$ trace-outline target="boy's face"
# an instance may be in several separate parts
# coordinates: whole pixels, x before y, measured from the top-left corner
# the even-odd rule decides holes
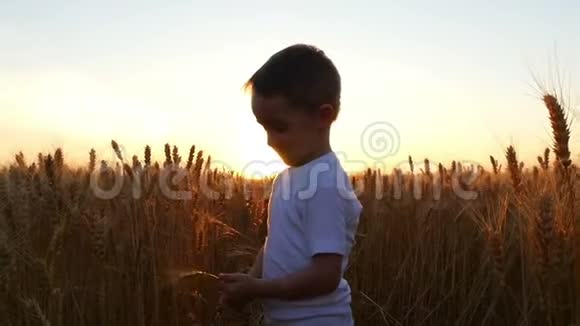
[[[323,132],[329,128],[332,121],[328,119],[327,115],[317,111],[313,112],[308,112],[291,106],[286,99],[280,96],[266,97],[255,94],[252,97],[252,109],[257,121],[262,125],[266,132],[268,145],[273,148],[285,163],[290,166],[297,166],[304,163],[304,159],[319,147],[323,143],[328,141],[328,134]]]

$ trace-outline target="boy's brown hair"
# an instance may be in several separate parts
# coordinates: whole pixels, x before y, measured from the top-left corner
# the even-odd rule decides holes
[[[335,108],[337,115],[340,108],[341,80],[339,72],[333,63],[322,50],[314,46],[305,44],[294,44],[272,55],[266,63],[256,71],[253,75],[244,85],[245,89],[264,97],[283,96],[291,105],[307,109],[313,109],[325,104],[330,104]]]

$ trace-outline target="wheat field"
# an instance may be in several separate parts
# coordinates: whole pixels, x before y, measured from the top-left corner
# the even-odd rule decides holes
[[[166,144],[164,161],[154,162],[148,145],[142,156],[124,157],[115,141],[111,142],[120,162],[111,167],[90,150],[87,166],[68,166],[62,149],[30,159],[21,154],[0,168],[0,318],[2,326],[123,325],[259,325],[261,321],[260,305],[252,302],[242,311],[231,311],[218,305],[218,295],[211,275],[195,271],[214,273],[247,270],[266,236],[266,220],[270,179],[249,180],[236,173],[211,167],[211,157],[193,145],[183,160],[179,148]],[[573,229],[577,214],[577,172],[568,148],[570,132],[565,113],[557,98],[548,94],[543,97],[552,128],[554,147],[539,150],[537,165],[528,167],[518,161],[516,148],[510,146],[484,166],[468,166],[456,160],[448,166],[431,166],[427,159],[416,165],[409,156],[410,171],[362,171],[351,176],[364,208],[356,243],[346,275],[353,290],[353,310],[358,325],[572,325],[575,319],[576,289],[575,245],[579,239]],[[179,276],[190,273],[186,282]]]

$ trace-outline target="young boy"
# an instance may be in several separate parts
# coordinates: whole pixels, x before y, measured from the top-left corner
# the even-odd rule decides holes
[[[256,119],[265,129],[268,143],[288,166],[274,180],[268,208],[268,236],[249,274],[221,274],[224,302],[235,306],[256,298],[262,301],[266,325],[325,326],[347,326],[354,325],[351,308],[351,289],[343,276],[354,241],[362,206],[354,194],[347,176],[329,143],[330,127],[337,117],[340,106],[341,81],[337,69],[324,52],[313,46],[298,44],[282,50],[271,57],[245,84],[252,94],[252,109]]]

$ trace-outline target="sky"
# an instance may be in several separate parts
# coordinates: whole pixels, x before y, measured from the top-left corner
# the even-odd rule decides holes
[[[278,158],[266,143],[266,135],[251,113],[250,98],[240,87],[272,54],[294,43],[314,44],[326,52],[340,71],[343,84],[341,112],[331,131],[331,145],[341,156],[347,169],[381,166],[387,170],[405,163],[409,154],[418,162],[427,157],[434,163],[458,160],[489,166],[489,154],[504,161],[505,148],[513,143],[520,158],[529,164],[551,144],[549,117],[533,80],[534,74],[549,86],[557,86],[554,75],[561,79],[573,127],[571,146],[574,159],[578,158],[578,136],[575,113],[580,111],[580,2],[574,1],[315,1],[160,1],[0,1],[0,162],[8,164],[19,150],[32,160],[38,152],[49,153],[62,146],[68,163],[87,164],[90,148],[96,148],[99,159],[114,160],[110,145],[112,138],[124,146],[127,155],[141,155],[147,143],[160,156],[166,143],[178,146],[185,157],[191,144],[211,155],[215,165],[251,174],[258,160],[269,169]]]

